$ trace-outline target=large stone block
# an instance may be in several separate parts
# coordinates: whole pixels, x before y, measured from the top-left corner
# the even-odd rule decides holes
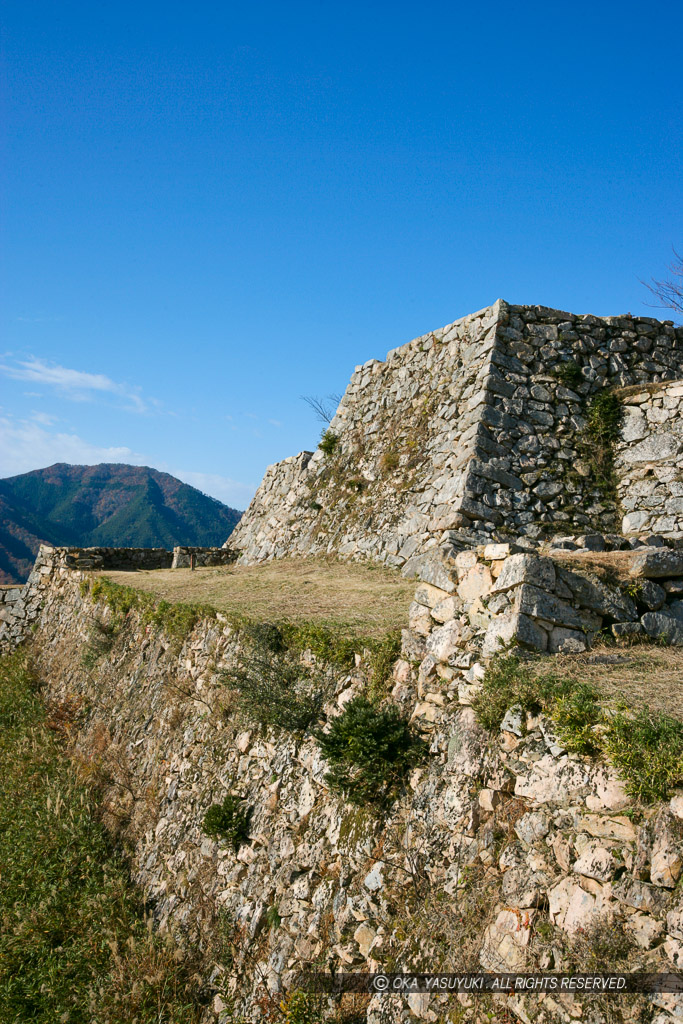
[[[528,616],[517,611],[511,611],[492,619],[484,638],[482,653],[486,658],[502,652],[509,646],[515,643],[534,650],[546,651],[548,646],[548,634]]]
[[[656,578],[677,577],[683,576],[683,551],[666,548],[649,548],[644,550],[637,552],[632,561],[630,571],[630,575],[634,577],[644,577],[650,579]]]
[[[556,577],[555,566],[552,559],[525,553],[517,553],[506,558],[499,574],[492,589],[494,593],[504,592],[525,583],[531,584],[551,593],[554,591]]]

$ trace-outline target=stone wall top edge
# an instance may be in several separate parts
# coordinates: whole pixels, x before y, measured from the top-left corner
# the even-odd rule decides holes
[[[616,389],[614,393],[622,401],[627,402],[629,398],[643,394],[651,395],[660,393],[664,393],[676,387],[683,387],[683,379],[677,378],[651,383],[644,383],[628,386],[620,389]]]
[[[486,313],[493,314],[497,306],[504,303],[503,299],[498,299],[493,303],[474,312],[464,315],[449,323],[445,324],[414,338],[407,342],[388,351],[384,360],[373,358],[355,367],[353,376],[377,364],[384,365],[395,357],[404,353],[412,347],[424,343],[437,332],[445,333],[462,323],[483,317]]]
[[[587,313],[575,313],[539,304],[507,304],[509,312],[514,313],[533,312],[542,317],[554,317],[571,320],[592,321],[601,321],[608,325],[613,325],[618,321],[627,320],[637,323],[667,326],[676,326],[672,320],[660,320],[656,318],[643,316],[635,316],[629,312],[616,314],[602,315]]]

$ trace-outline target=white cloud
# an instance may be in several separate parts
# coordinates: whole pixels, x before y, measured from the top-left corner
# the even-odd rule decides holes
[[[58,417],[49,414],[44,412],[34,410],[31,413],[31,420],[44,426],[51,426],[58,421]]]
[[[147,464],[147,459],[125,446],[104,447],[92,444],[74,434],[58,432],[53,434],[35,420],[17,420],[3,415],[0,419],[0,477],[11,476],[48,466],[57,462],[76,464],[94,464],[104,462],[119,462],[142,465]]]
[[[172,469],[165,470],[192,486],[234,508],[244,510],[250,502],[256,490],[256,484],[246,484],[221,475]]]
[[[103,447],[93,444],[73,433],[51,432],[42,414],[33,414],[33,419],[16,419],[7,414],[0,416],[0,478],[17,475],[60,462],[78,465],[90,465],[100,463],[121,463],[137,465],[155,466],[161,471],[167,472],[234,508],[246,509],[256,489],[256,484],[243,483],[222,475],[180,470],[124,446]]]
[[[13,364],[0,364],[0,372],[10,379],[23,380],[36,382],[53,388],[69,399],[77,401],[91,400],[94,393],[107,393],[123,399],[130,404],[130,408],[138,412],[146,411],[148,406],[139,393],[139,389],[115,381],[103,374],[92,373],[71,369],[55,364],[49,364],[38,358],[32,357],[26,360],[18,360]]]

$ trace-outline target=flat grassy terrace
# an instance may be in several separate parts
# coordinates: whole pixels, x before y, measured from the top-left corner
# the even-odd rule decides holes
[[[258,621],[322,622],[347,626],[368,636],[379,636],[407,626],[408,608],[415,591],[415,581],[405,579],[397,572],[369,563],[353,563],[321,558],[279,560],[255,566],[234,565],[208,568],[120,572],[104,571],[95,575],[105,576],[118,584],[148,592],[169,602],[201,603],[210,605],[219,611],[240,615]]]

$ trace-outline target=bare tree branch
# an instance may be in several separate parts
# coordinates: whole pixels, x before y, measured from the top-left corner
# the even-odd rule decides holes
[[[683,257],[673,248],[676,259],[669,265],[668,270],[672,276],[667,280],[660,281],[652,278],[650,283],[641,281],[659,301],[648,305],[660,308],[668,308],[679,314],[683,314]]]
[[[324,423],[330,423],[341,400],[341,395],[337,394],[331,394],[324,397],[312,396],[299,396],[313,411],[318,419]]]

